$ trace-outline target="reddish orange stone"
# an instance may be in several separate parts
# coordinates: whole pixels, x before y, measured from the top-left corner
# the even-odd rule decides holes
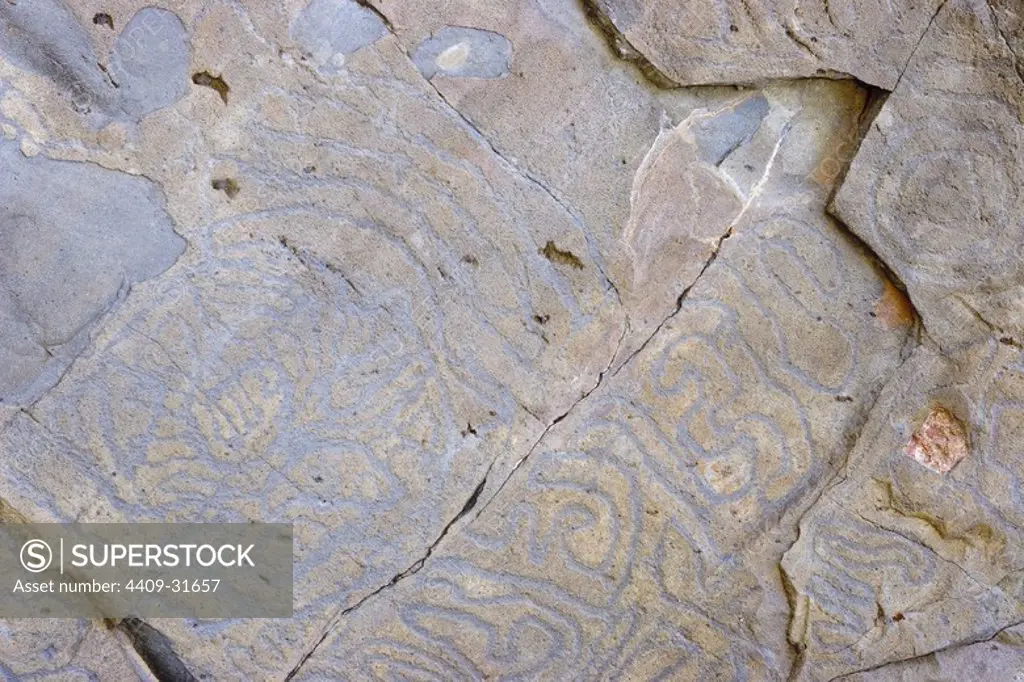
[[[904,451],[906,455],[937,473],[944,474],[950,471],[969,454],[968,438],[964,427],[958,419],[944,407],[936,406],[930,412],[925,420],[912,436]]]
[[[876,317],[888,328],[893,329],[911,325],[916,317],[916,312],[910,300],[905,294],[886,278],[883,282],[883,290],[881,296],[877,302],[875,308]]]

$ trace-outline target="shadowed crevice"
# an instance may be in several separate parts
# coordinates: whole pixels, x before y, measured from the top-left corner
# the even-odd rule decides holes
[[[128,636],[135,650],[160,682],[196,682],[196,678],[191,673],[174,650],[172,643],[167,636],[138,618],[124,618],[117,624],[117,628]]]
[[[580,0],[584,13],[594,27],[605,39],[608,45],[619,58],[634,65],[647,80],[656,87],[664,89],[672,89],[682,87],[679,83],[670,78],[656,66],[625,37],[611,19],[600,6],[599,0]]]
[[[826,212],[840,231],[857,246],[869,261],[873,263],[881,276],[906,297],[916,322],[926,334],[922,318],[917,312],[917,307],[911,299],[908,288],[894,268],[887,263],[867,242],[849,228],[835,210],[834,201],[851,169],[870,130],[892,93],[860,82],[868,95],[858,121],[857,137],[843,160],[843,165],[836,175],[833,187],[826,203]]]

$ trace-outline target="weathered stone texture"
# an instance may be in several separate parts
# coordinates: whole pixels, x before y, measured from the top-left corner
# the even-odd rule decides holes
[[[870,671],[840,678],[844,682],[929,682],[933,680],[1003,680],[1014,682],[1024,678],[1024,630],[1018,626],[1003,630],[991,638],[975,643],[951,648],[904,662],[897,663]]]
[[[874,407],[842,478],[802,521],[800,538],[781,564],[794,589],[795,615],[789,637],[803,649],[805,679],[829,679],[839,674],[907,658],[954,645],[1018,622],[1021,618],[1021,508],[1019,503],[1021,403],[1024,390],[1021,352],[992,340],[949,359],[926,347],[917,350],[893,379]],[[905,442],[934,404],[940,404],[962,422],[970,425],[971,454],[945,476],[928,471],[902,453]]]
[[[174,233],[172,222],[163,209],[164,198],[152,182],[88,164],[53,161],[43,157],[27,158],[12,144],[0,142],[0,172],[5,177],[0,189],[0,238],[5,246],[0,253],[0,314],[5,342],[0,347],[0,400],[10,403],[34,398],[53,383],[83,345],[89,325],[115,304],[131,286],[165,271],[184,250],[184,242]]]
[[[22,620],[0,620],[0,644],[3,652],[0,656],[0,676],[12,680],[81,680],[96,679],[115,682],[156,682],[146,667],[136,656],[129,643],[99,623],[64,620]]]
[[[1010,51],[987,5],[953,0],[946,4],[918,48],[898,87],[883,107],[864,140],[835,202],[835,215],[862,237],[903,280],[931,336],[945,348],[953,348],[1002,331],[1019,338],[1024,330],[1024,260],[1021,249],[1024,242],[1024,88]]]
[[[909,327],[890,328],[871,315],[883,283],[864,255],[823,214],[825,192],[806,204],[791,204],[799,191],[815,184],[785,152],[770,173],[779,184],[788,176],[793,196],[757,196],[685,302],[645,349],[546,435],[507,487],[424,570],[391,597],[346,618],[335,637],[325,642],[303,668],[305,679],[316,679],[352,660],[355,668],[397,671],[416,664],[443,677],[477,678],[505,674],[541,679],[596,679],[677,677],[681,679],[772,679],[790,664],[785,632],[790,612],[776,566],[794,535],[795,520],[840,465],[872,396],[898,362]]]
[[[679,0],[473,0],[100,1],[0,1],[0,521],[274,521],[295,523],[295,618],[288,620],[151,620],[197,679],[865,680],[1014,679],[1021,667],[1024,394],[1022,9],[1010,0],[683,3]],[[0,678],[150,680],[124,631],[98,623],[0,622]]]
[[[791,0],[724,0],[720,2],[686,3],[671,0],[586,0],[624,57],[647,61],[658,73],[677,85],[689,85],[757,82],[773,79],[845,74],[869,84],[890,89],[894,86],[942,0],[896,0],[889,2],[854,0],[816,0],[808,3]]]

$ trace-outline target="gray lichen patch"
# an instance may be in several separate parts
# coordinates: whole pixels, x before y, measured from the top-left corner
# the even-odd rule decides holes
[[[299,15],[291,26],[291,37],[303,51],[310,62],[317,68],[326,73],[336,72],[347,56],[375,42],[389,33],[383,21],[374,11],[352,0],[312,0]]]
[[[0,297],[0,318],[10,322],[0,340],[0,366],[9,368],[0,374],[0,397],[18,394],[40,374],[52,358],[62,363],[79,334],[113,305],[129,286],[158,275],[172,265],[184,249],[184,241],[175,233],[161,194],[151,181],[83,163],[56,161],[41,156],[26,159],[13,144],[0,145]]]
[[[445,76],[489,79],[500,78],[508,73],[512,52],[512,45],[508,39],[498,33],[472,28],[447,26],[422,42],[413,56],[414,62],[424,76],[429,79],[439,74]]]

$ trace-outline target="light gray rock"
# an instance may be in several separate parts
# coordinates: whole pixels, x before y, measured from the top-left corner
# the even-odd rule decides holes
[[[112,53],[108,69],[111,78],[120,90],[122,108],[130,118],[139,119],[157,110],[170,106],[187,93],[189,78],[189,53],[186,30],[177,16],[170,11],[148,7],[135,14],[119,35]]]
[[[311,63],[328,73],[337,72],[347,56],[387,35],[388,31],[380,16],[367,6],[353,0],[311,0],[292,25],[291,36],[302,49]]]
[[[453,77],[494,79],[507,75],[511,56],[511,44],[504,36],[488,31],[458,27],[446,26],[420,44],[413,55],[413,60],[425,78],[431,79],[438,75]]]
[[[1002,631],[988,640],[947,649],[925,656],[841,678],[842,682],[931,682],[937,680],[1004,680],[1014,682],[1024,679],[1024,630],[1019,626]]]
[[[86,113],[93,111],[111,115],[116,109],[116,92],[97,61],[89,38],[69,9],[59,0],[41,0],[37,2],[6,2],[0,6],[0,30],[4,39],[0,42],[0,53],[17,65],[34,71],[50,78],[68,95],[77,110]]]
[[[189,56],[186,32],[178,17],[169,11],[150,7],[139,10],[120,33],[107,66],[99,60],[87,34],[71,11],[59,0],[42,0],[38,2],[6,2],[0,9],[0,53],[15,64],[50,78],[70,99],[75,110],[84,114],[94,113],[99,122],[113,117],[137,120],[180,99],[187,91]]]
[[[0,253],[0,285],[3,316],[10,321],[0,353],[4,359],[0,397],[6,401],[32,399],[52,381],[54,371],[66,367],[83,341],[81,335],[133,285],[166,271],[184,250],[184,241],[176,235],[159,189],[149,181],[88,164],[54,161],[41,157],[27,158],[12,144],[0,144],[0,239],[5,247]],[[33,385],[38,377],[43,385]]]
[[[701,160],[712,166],[719,166],[732,153],[752,139],[770,110],[769,102],[762,96],[755,96],[742,100],[739,105],[730,108],[705,121],[698,123],[695,127],[694,133],[700,153]]]

